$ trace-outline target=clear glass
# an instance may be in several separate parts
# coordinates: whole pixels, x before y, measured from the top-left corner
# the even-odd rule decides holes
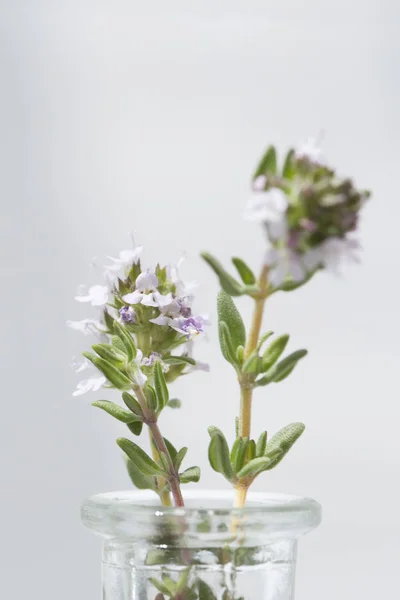
[[[228,492],[194,492],[185,494],[186,507],[182,509],[160,507],[155,496],[149,493],[128,491],[103,494],[92,496],[82,505],[82,520],[87,527],[103,539],[102,579],[102,600],[293,600],[294,591],[297,539],[317,526],[321,519],[321,507],[315,500],[286,495],[249,493],[245,509],[232,509],[233,494]]]

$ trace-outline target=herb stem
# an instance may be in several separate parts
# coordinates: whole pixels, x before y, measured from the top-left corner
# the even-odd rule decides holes
[[[259,287],[259,291],[256,297],[251,326],[244,352],[244,360],[247,360],[256,348],[259,340],[263,317],[265,304],[268,292],[268,265],[263,265],[258,282]],[[249,377],[244,374],[240,379],[241,396],[240,405],[239,428],[239,436],[243,438],[245,437],[250,439],[251,427],[253,382],[249,380]],[[240,507],[244,506],[246,500],[247,488],[241,486],[237,491],[235,506]]]
[[[168,482],[170,486],[175,505],[177,507],[184,507],[184,502],[180,487],[179,476],[175,468],[167,447],[158,425],[156,417],[147,405],[147,402],[144,394],[142,390],[139,386],[134,386],[134,390],[143,413],[145,422],[148,426],[150,431],[159,455],[165,454],[169,465]]]

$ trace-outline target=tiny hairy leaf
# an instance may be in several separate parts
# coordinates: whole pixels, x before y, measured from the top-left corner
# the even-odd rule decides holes
[[[295,152],[294,149],[290,149],[286,155],[282,171],[282,175],[285,179],[290,180],[291,180],[295,172],[295,168],[294,163]]]
[[[174,463],[177,457],[178,453],[178,452],[174,446],[166,437],[163,438],[172,462]]]
[[[158,399],[157,398],[156,393],[153,387],[149,385],[146,385],[146,386],[143,390],[146,397],[147,403],[148,408],[153,412],[158,413],[159,411]]]
[[[217,599],[212,590],[202,579],[198,579],[197,586],[198,587],[199,599],[204,600],[217,600]]]
[[[275,382],[275,383],[281,381],[287,377],[293,370],[299,361],[307,354],[307,350],[299,350],[294,352],[271,368],[262,378],[256,380],[255,384],[258,386],[264,386],[270,383]]]
[[[263,431],[260,435],[257,442],[256,447],[256,456],[259,457],[264,455],[267,442],[267,432]]]
[[[295,422],[284,427],[274,435],[266,445],[264,456],[272,458],[268,468],[271,469],[278,465],[304,431],[305,425],[300,422]]]
[[[100,357],[106,360],[118,368],[125,365],[126,356],[119,352],[110,345],[106,344],[93,344],[92,348]]]
[[[233,470],[230,462],[229,449],[226,439],[222,431],[215,427],[212,426],[207,429],[211,438],[209,446],[209,451],[208,455],[211,466],[215,471],[221,473],[230,481],[233,477]]]
[[[94,355],[90,353],[84,352],[83,355],[91,361],[97,369],[101,371],[110,383],[115,387],[119,389],[124,390],[131,389],[132,383],[129,378],[125,375],[113,365],[104,359],[100,357]]]
[[[271,462],[270,458],[264,456],[264,457],[255,458],[249,462],[236,474],[239,479],[246,477],[256,477],[260,473],[268,468],[268,466]]]
[[[131,459],[142,474],[146,475],[165,476],[165,474],[161,468],[138,446],[133,442],[125,438],[118,438],[117,441],[118,446],[125,452],[129,459]]]
[[[127,392],[123,392],[122,394],[122,398],[124,402],[129,409],[131,411],[135,414],[142,418],[143,418],[143,413],[139,403],[138,402],[131,394]]]
[[[245,346],[246,340],[246,330],[242,318],[233,301],[230,295],[223,291],[219,291],[217,302],[218,316],[219,322],[223,322],[227,324],[235,353],[237,348],[240,346]]]
[[[253,375],[258,374],[259,374],[259,370],[261,365],[261,360],[257,352],[255,350],[244,363],[242,367],[242,371],[245,373]]]
[[[131,432],[133,435],[138,436],[141,434],[143,427],[143,421],[138,421],[134,422],[127,424],[128,428]]]
[[[99,400],[92,403],[92,406],[97,407],[103,410],[118,420],[126,424],[136,422],[140,420],[140,417],[114,403],[110,401],[104,400]]]
[[[237,257],[232,257],[232,261],[238,272],[244,284],[248,285],[252,285],[256,284],[256,277],[250,267],[241,259]]]
[[[116,334],[121,340],[125,348],[126,353],[129,361],[133,360],[136,356],[136,347],[132,336],[126,328],[121,325],[118,321],[114,321],[114,330]]]
[[[191,365],[196,365],[196,361],[192,358],[187,356],[171,356],[163,358],[163,362],[167,364],[180,364],[185,363]]]
[[[225,359],[235,367],[237,362],[235,352],[230,334],[229,329],[226,323],[222,321],[218,322],[219,338],[221,351]]]
[[[260,176],[260,175],[264,175],[268,177],[268,175],[276,175],[277,171],[277,163],[276,152],[275,148],[271,144],[261,159],[257,168],[253,176],[253,180]]]
[[[219,279],[221,287],[225,292],[231,296],[239,296],[244,294],[244,287],[238,282],[228,273],[225,270],[222,265],[217,259],[207,252],[201,253],[202,258],[206,261],[213,270]]]
[[[173,461],[174,463],[174,467],[176,471],[180,471],[179,470],[184,459],[187,453],[188,449],[187,447],[182,447],[177,453]]]
[[[273,341],[268,347],[264,353],[262,359],[262,368],[261,372],[265,372],[271,368],[276,362],[282,354],[286,347],[289,340],[289,335],[285,334],[280,336]]]
[[[184,484],[185,483],[192,483],[190,482],[197,483],[200,479],[200,469],[198,466],[194,466],[187,469],[181,473],[179,475],[180,482]]]
[[[144,475],[138,468],[133,461],[126,457],[126,464],[128,473],[130,478],[132,482],[135,487],[142,490],[147,489],[151,490],[156,491],[156,484],[154,476]]]
[[[112,341],[112,345],[117,351],[121,353],[125,356],[127,357],[127,354],[126,349],[124,345],[119,337],[115,335],[112,335],[111,339]]]
[[[168,390],[165,379],[160,362],[156,360],[154,367],[154,384],[157,401],[158,413],[168,404],[169,399],[169,395]]]
[[[176,409],[181,408],[182,403],[181,400],[175,398],[170,400],[169,401],[167,405],[169,408]]]

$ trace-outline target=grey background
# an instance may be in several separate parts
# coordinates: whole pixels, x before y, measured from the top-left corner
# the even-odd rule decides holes
[[[129,487],[114,439],[122,432],[118,424],[89,406],[95,396],[70,397],[77,378],[67,366],[84,347],[85,339],[64,327],[65,320],[83,318],[88,311],[72,299],[78,284],[97,280],[88,266],[93,255],[114,254],[129,244],[128,233],[134,228],[150,262],[176,260],[183,249],[190,253],[183,274],[202,283],[196,307],[215,318],[216,282],[197,254],[207,248],[226,261],[233,253],[247,258],[255,267],[261,261],[263,238],[257,226],[241,221],[251,170],[267,143],[274,142],[282,149],[324,129],[326,154],[339,168],[375,191],[362,223],[363,265],[346,270],[340,279],[322,274],[298,293],[272,298],[267,310],[265,327],[292,334],[292,348],[307,346],[311,354],[289,381],[259,393],[254,408],[256,428],[274,430],[292,420],[304,420],[308,432],[280,468],[258,481],[256,488],[315,496],[324,506],[324,524],[300,545],[297,598],[303,600],[395,598],[400,544],[399,495],[398,292],[398,225],[400,217],[398,187],[400,117],[399,50],[400,5],[393,1],[215,2],[57,1],[4,1],[0,3],[1,68],[0,127],[2,295],[2,400],[0,442],[1,528],[0,561],[2,599],[93,600],[99,596],[99,543],[79,523],[79,502],[90,493]],[[179,446],[189,442],[191,463],[203,466],[203,487],[224,487],[223,481],[207,467],[205,448],[209,423],[229,429],[238,401],[234,375],[220,356],[214,326],[207,342],[199,343],[198,356],[212,364],[211,374],[196,374],[176,385],[176,395],[185,400],[183,411],[166,414],[164,429]],[[245,316],[250,317],[250,302],[239,302]]]

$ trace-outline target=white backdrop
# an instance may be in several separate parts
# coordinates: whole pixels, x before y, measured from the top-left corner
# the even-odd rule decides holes
[[[261,152],[270,141],[282,149],[324,129],[324,151],[331,161],[375,193],[362,223],[363,265],[345,270],[341,280],[323,274],[297,293],[274,297],[268,306],[265,328],[292,334],[292,349],[305,346],[311,353],[289,380],[259,393],[255,401],[255,423],[272,431],[292,420],[304,420],[308,431],[280,468],[258,481],[256,488],[315,496],[324,506],[324,525],[300,544],[297,600],[370,600],[396,596],[400,532],[398,479],[400,464],[398,369],[398,263],[400,214],[398,192],[400,116],[399,45],[400,8],[394,0],[243,2],[183,2],[2,0],[0,4],[1,68],[0,127],[2,293],[2,401],[0,441],[2,540],[0,545],[1,597],[5,599],[93,600],[99,596],[99,543],[79,523],[79,504],[87,494],[130,486],[114,439],[122,432],[118,424],[89,406],[94,397],[71,398],[77,378],[67,366],[86,341],[64,327],[65,320],[86,317],[85,308],[72,300],[78,284],[97,277],[88,266],[93,255],[114,254],[129,243],[128,232],[134,228],[150,262],[176,260],[183,249],[190,254],[183,275],[202,282],[196,307],[215,318],[216,281],[197,254],[207,248],[226,262],[233,253],[258,266],[264,243],[257,226],[241,221],[250,175]],[[189,442],[191,463],[203,466],[203,487],[224,487],[224,481],[206,466],[207,425],[215,424],[228,431],[238,402],[235,376],[219,354],[215,326],[206,343],[199,344],[198,356],[212,364],[211,374],[198,373],[176,385],[176,395],[184,399],[184,408],[165,417],[165,431],[179,446]],[[251,305],[243,299],[239,304],[248,320]]]

